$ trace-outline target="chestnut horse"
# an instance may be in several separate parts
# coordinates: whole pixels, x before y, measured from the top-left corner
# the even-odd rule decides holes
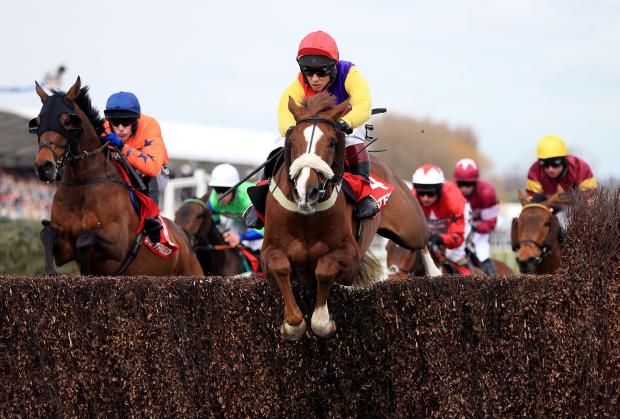
[[[517,252],[516,259],[521,273],[534,273],[541,274],[554,273],[559,269],[561,260],[561,253],[559,239],[559,221],[552,208],[561,195],[555,194],[541,202],[529,203],[524,205],[518,218],[514,218],[512,222],[511,237],[513,251]]]
[[[213,275],[228,276],[240,274],[247,271],[243,258],[238,250],[227,245],[222,235],[214,223],[207,203],[209,195],[208,193],[201,198],[187,198],[175,213],[175,223],[181,227],[189,236],[193,249],[197,256],[205,275]]]
[[[347,112],[349,103],[345,101],[334,106],[334,98],[325,92],[305,99],[304,105],[298,106],[291,97],[288,106],[297,123],[287,132],[284,150],[284,163],[272,179],[266,205],[264,239],[261,257],[266,277],[277,285],[284,299],[284,319],[280,331],[287,340],[297,340],[305,333],[306,323],[292,292],[291,278],[295,277],[303,280],[310,287],[316,279],[317,292],[315,308],[311,318],[311,328],[317,336],[326,337],[335,332],[336,326],[328,311],[327,300],[330,288],[334,282],[344,285],[362,286],[369,285],[376,279],[368,269],[372,267],[369,259],[364,256],[376,232],[412,250],[421,249],[427,269],[431,275],[440,275],[439,271],[432,261],[427,248],[428,227],[421,209],[406,185],[394,172],[375,158],[371,159],[372,172],[395,187],[384,210],[373,218],[359,221],[353,217],[353,206],[347,200],[341,186],[345,160],[345,137],[335,122]]]
[[[397,245],[389,240],[386,246],[387,258],[387,264],[389,271],[388,276],[388,280],[400,280],[409,278],[411,276],[419,276],[424,275],[424,271],[419,252],[406,249]],[[496,265],[497,275],[505,276],[514,274],[511,268],[503,262],[494,259],[493,261]],[[443,274],[453,274],[454,272],[447,265],[448,262],[437,261],[435,257],[435,253],[431,252],[435,260],[441,268]],[[473,275],[487,275],[478,266],[474,265]]]
[[[131,203],[130,187],[123,179],[121,171],[113,161],[107,146],[101,144],[98,135],[103,132],[103,121],[89,100],[87,87],[80,89],[80,77],[66,94],[55,92],[50,96],[36,82],[36,91],[43,104],[40,114],[30,122],[30,130],[38,136],[39,150],[34,164],[41,180],[52,183],[61,172],[61,182],[53,198],[50,222],[45,223],[41,235],[45,253],[45,274],[55,274],[52,256],[57,266],[61,266],[72,260],[77,261],[82,274],[97,275],[123,274],[128,275],[202,275],[202,270],[183,231],[169,220],[165,220],[171,241],[178,244],[180,248],[165,259],[142,247],[143,234],[136,234],[139,223],[139,218]]]

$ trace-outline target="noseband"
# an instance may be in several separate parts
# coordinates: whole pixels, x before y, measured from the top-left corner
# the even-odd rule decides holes
[[[537,257],[533,258],[536,265],[540,264],[547,256],[549,256],[554,249],[554,246],[549,246],[548,244],[529,239],[526,239],[518,241],[517,246],[517,250],[521,248],[522,245],[527,244],[531,244],[538,248],[540,253]],[[528,204],[523,207],[522,212],[527,209],[536,207],[544,209],[548,212],[550,216],[548,222],[553,215],[552,209],[542,204],[536,203],[531,203],[533,204]],[[547,237],[550,233],[550,231],[547,231]],[[519,262],[518,258],[516,262]]]
[[[339,183],[340,179],[334,179],[334,174],[332,168],[330,167],[322,160],[318,162],[319,159],[312,158],[312,159],[303,160],[297,165],[292,165],[289,169],[288,179],[297,187],[297,174],[305,167],[309,167],[317,171],[324,179],[319,190],[319,199],[322,199],[325,195],[328,187],[331,182],[334,185]],[[310,150],[314,141],[314,137],[316,129],[318,123],[324,123],[329,125],[338,133],[343,133],[338,123],[332,120],[317,116],[300,119],[296,124],[296,126],[307,122],[312,124],[312,131],[308,150]]]

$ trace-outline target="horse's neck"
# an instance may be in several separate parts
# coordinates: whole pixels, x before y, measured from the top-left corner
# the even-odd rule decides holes
[[[98,177],[102,177],[109,173],[109,166],[106,161],[108,158],[104,152],[91,155],[80,160],[70,162],[65,167],[64,179],[81,179]],[[102,146],[97,137],[85,132],[79,137],[79,146],[75,157],[79,157],[85,153],[92,153]]]

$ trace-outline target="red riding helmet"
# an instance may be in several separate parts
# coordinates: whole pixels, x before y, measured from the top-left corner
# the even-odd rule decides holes
[[[305,36],[300,43],[297,55],[297,59],[299,62],[300,57],[308,55],[321,56],[326,57],[337,62],[339,61],[339,51],[335,40],[328,34],[322,31],[316,31]]]
[[[454,173],[454,177],[455,181],[468,182],[477,182],[479,177],[479,170],[474,160],[467,158],[465,158],[458,161],[455,166]]]

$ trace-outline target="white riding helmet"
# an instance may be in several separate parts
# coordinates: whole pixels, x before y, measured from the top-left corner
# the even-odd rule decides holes
[[[443,171],[438,166],[430,164],[425,164],[416,169],[412,177],[412,182],[414,185],[422,185],[435,186],[442,185],[445,181],[445,177]]]
[[[239,182],[240,178],[239,174],[236,168],[230,164],[226,163],[216,166],[211,173],[209,181],[209,186],[214,187],[231,187],[235,185]]]

